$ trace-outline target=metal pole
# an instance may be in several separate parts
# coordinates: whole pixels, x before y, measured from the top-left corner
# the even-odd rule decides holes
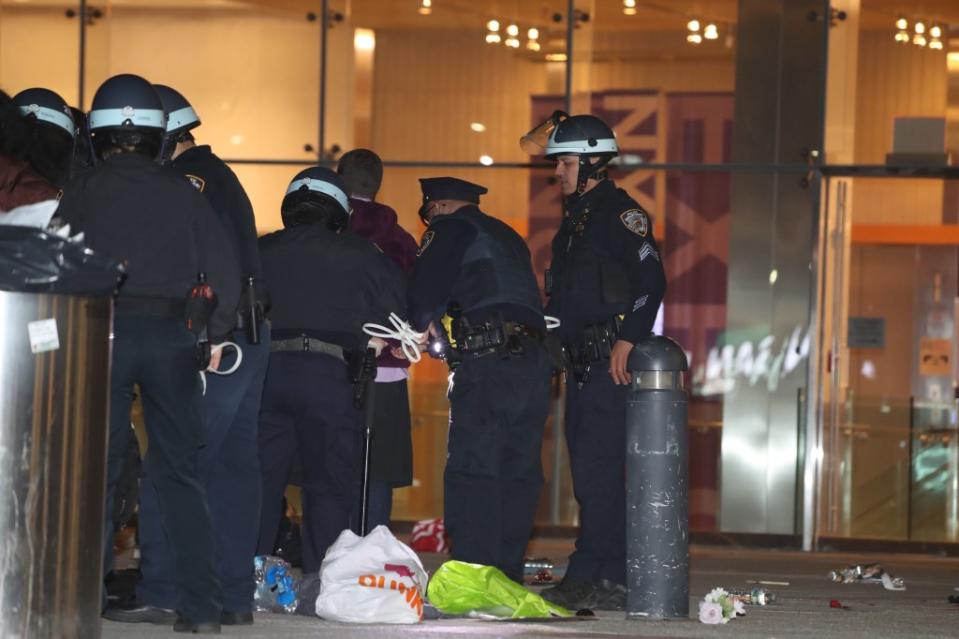
[[[362,484],[361,495],[360,522],[360,535],[364,536],[369,532],[368,527],[369,494],[370,486],[371,458],[373,431],[375,392],[375,373],[374,378],[367,381],[367,390],[365,395],[364,416]]]
[[[321,18],[320,67],[319,105],[318,124],[318,147],[317,152],[318,162],[322,163],[324,159],[325,145],[325,121],[326,99],[328,34],[329,26],[329,0],[322,0],[321,7]]]
[[[651,336],[640,341],[629,356],[628,365],[632,380],[627,407],[626,437],[627,469],[626,517],[627,521],[627,618],[658,620],[677,618],[685,619],[689,616],[687,422],[687,398],[682,375],[688,368],[685,354],[679,345],[665,337]]]
[[[86,26],[87,4],[86,0],[80,0],[79,5],[79,58],[78,81],[78,102],[77,106],[81,111],[85,111],[84,104],[86,45]]]
[[[566,55],[567,55],[565,74],[565,88],[564,105],[566,113],[571,113],[572,106],[573,58],[573,41],[575,14],[574,0],[568,0],[567,9]]]

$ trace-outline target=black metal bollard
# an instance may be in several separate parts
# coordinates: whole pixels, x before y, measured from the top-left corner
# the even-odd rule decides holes
[[[688,367],[684,352],[673,340],[659,336],[651,336],[637,343],[627,361],[632,380],[627,408],[627,608],[627,619],[650,619],[689,618],[687,426],[687,396],[683,383],[683,373]]]

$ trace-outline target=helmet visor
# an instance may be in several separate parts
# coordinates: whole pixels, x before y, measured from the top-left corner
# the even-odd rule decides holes
[[[565,112],[557,110],[546,120],[521,137],[520,142],[521,149],[528,154],[533,155],[541,155],[545,153],[549,139],[557,127],[561,122],[569,117]]]

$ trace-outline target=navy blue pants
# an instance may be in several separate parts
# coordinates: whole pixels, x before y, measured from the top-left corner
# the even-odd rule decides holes
[[[303,507],[303,573],[318,572],[327,549],[342,531],[350,527],[350,515],[354,499],[358,457],[358,412],[352,405],[352,385],[346,365],[340,360],[323,354],[292,352],[271,352],[260,414],[259,444],[263,497],[257,554],[271,554],[276,541],[282,508],[282,501],[295,454],[299,454],[303,469],[302,493]]]
[[[541,458],[542,437],[550,400],[550,367],[546,352],[539,343],[523,340],[526,348],[524,355],[505,359],[495,354],[464,360],[455,371],[451,396],[448,456],[445,472],[445,526],[451,537],[453,559],[498,567],[514,580],[522,581],[524,553],[528,542],[543,481]]]
[[[260,486],[257,437],[258,417],[269,352],[270,337],[268,325],[264,323],[259,345],[251,345],[241,331],[234,332],[229,338],[242,348],[243,357],[240,367],[233,374],[224,376],[207,373],[207,390],[203,400],[203,445],[199,453],[199,477],[205,492],[212,521],[215,549],[215,569],[223,589],[223,609],[234,612],[252,612],[254,591],[253,558],[256,547],[260,515]],[[169,570],[170,541],[160,525],[155,477],[155,461],[150,447],[144,463],[139,520],[142,579],[137,588],[138,602],[172,609],[176,600],[173,577]],[[236,360],[235,350],[226,348],[220,370],[230,368]]]
[[[219,621],[222,603],[222,590],[214,570],[214,542],[210,516],[198,475],[198,451],[201,444],[200,383],[196,362],[195,338],[186,329],[181,318],[156,317],[117,313],[115,317],[112,365],[105,552],[105,571],[112,567],[112,503],[123,469],[123,461],[133,436],[130,420],[134,384],[138,384],[141,391],[152,473],[155,501],[153,520],[165,532],[169,542],[167,552],[162,561],[171,578],[169,607],[178,609],[190,620],[196,622]]]
[[[625,429],[628,386],[615,386],[603,363],[594,365],[591,377],[580,390],[571,375],[567,387],[566,414],[566,437],[571,466],[574,494],[580,508],[580,524],[574,552],[571,556],[566,576],[572,580],[590,582],[606,579],[618,584],[625,584],[626,525],[625,518]]]

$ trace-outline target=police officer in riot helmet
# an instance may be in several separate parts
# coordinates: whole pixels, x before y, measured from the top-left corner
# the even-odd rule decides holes
[[[548,313],[562,322],[557,331],[567,356],[566,434],[575,494],[581,509],[579,535],[563,582],[543,592],[544,597],[569,608],[623,609],[625,605],[625,426],[628,385],[627,358],[634,344],[651,332],[666,286],[663,266],[647,212],[607,176],[607,165],[619,152],[614,133],[602,120],[590,115],[571,116],[558,112],[520,140],[524,150],[554,159],[565,206],[563,221],[552,243],[552,263],[547,275]]]
[[[25,158],[34,169],[56,188],[62,188],[70,176],[70,169],[77,131],[71,109],[60,96],[51,90],[43,88],[30,88],[20,92],[12,98],[28,125],[24,146]]]
[[[115,301],[106,513],[108,519],[131,436],[130,415],[134,384],[140,386],[152,471],[162,525],[172,547],[169,570],[176,586],[175,610],[155,608],[144,618],[116,620],[168,623],[178,632],[219,632],[222,594],[213,566],[214,548],[210,519],[197,471],[197,459],[201,438],[199,370],[218,367],[218,350],[210,359],[209,343],[218,341],[232,330],[239,291],[239,269],[229,241],[206,199],[179,175],[158,163],[165,132],[163,105],[151,84],[141,77],[124,74],[107,79],[95,93],[88,123],[98,166],[66,185],[59,211],[65,222],[84,234],[88,247],[125,262],[127,277]],[[112,535],[108,520],[105,550],[105,570],[112,566]]]
[[[541,445],[549,401],[550,362],[543,343],[545,328],[542,307],[528,248],[521,236],[503,222],[482,212],[477,204],[487,188],[451,177],[421,179],[423,202],[419,216],[429,225],[423,236],[409,289],[410,321],[415,329],[441,336],[451,370],[449,449],[444,477],[445,526],[452,539],[452,557],[457,560],[497,566],[518,583],[523,579],[523,560],[542,484]]]
[[[259,239],[264,278],[271,297],[272,344],[259,421],[259,449],[263,496],[257,555],[273,552],[281,519],[283,495],[297,453],[303,465],[303,575],[315,577],[327,550],[343,530],[349,528],[359,461],[359,414],[354,391],[365,388],[368,380],[355,373],[371,342],[363,333],[364,322],[386,323],[391,311],[405,316],[405,285],[402,272],[373,244],[347,230],[350,212],[346,186],[331,169],[312,166],[293,177],[280,207],[284,228]],[[367,371],[375,375],[374,362]]]
[[[264,291],[252,204],[232,170],[206,146],[196,145],[192,132],[201,122],[195,110],[182,94],[166,85],[154,85],[167,117],[163,160],[205,197],[215,212],[240,263],[242,294],[235,311],[236,327],[227,337],[242,350],[241,366],[230,375],[208,377],[203,403],[203,444],[199,454],[199,472],[211,515],[216,552],[216,571],[224,591],[222,625],[253,624],[253,563],[259,527],[260,489],[257,430],[260,401],[269,353],[269,325],[263,320]],[[149,451],[144,466],[138,521],[142,577],[137,584],[137,600],[141,605],[131,610],[111,611],[112,617],[132,621],[153,616],[155,609],[175,608],[176,592],[169,559],[173,550],[161,526],[157,496],[153,486],[153,470]],[[222,366],[231,367],[235,360],[231,349]]]

